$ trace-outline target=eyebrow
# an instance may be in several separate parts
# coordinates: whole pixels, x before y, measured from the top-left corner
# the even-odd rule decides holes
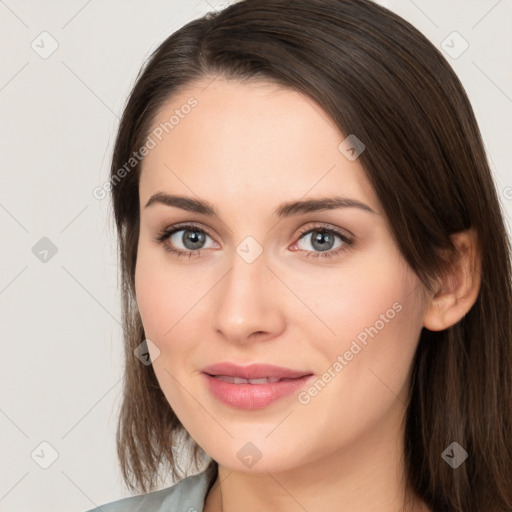
[[[275,210],[274,215],[282,218],[319,211],[343,208],[357,208],[370,213],[377,215],[375,211],[367,205],[357,200],[336,196],[314,199],[300,200],[283,203]],[[158,192],[150,197],[145,207],[146,208],[156,204],[161,204],[213,217],[213,216],[220,217],[213,206],[207,201],[195,199],[183,196],[171,195],[162,192]]]

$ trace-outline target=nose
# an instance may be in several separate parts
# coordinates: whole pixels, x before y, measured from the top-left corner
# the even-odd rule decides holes
[[[250,264],[235,254],[230,271],[226,274],[216,288],[213,298],[213,326],[216,332],[230,342],[238,344],[250,343],[257,340],[266,341],[279,335],[285,328],[285,312],[282,285],[269,268],[263,254]]]

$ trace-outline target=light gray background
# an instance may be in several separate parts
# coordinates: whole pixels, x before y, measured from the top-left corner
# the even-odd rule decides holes
[[[115,453],[115,426],[121,391],[122,347],[115,238],[111,224],[109,199],[95,200],[91,190],[107,181],[113,140],[122,108],[139,69],[149,54],[164,38],[188,21],[226,4],[212,0],[155,0],[147,2],[128,0],[50,1],[0,0],[1,71],[0,78],[1,159],[0,214],[1,235],[0,266],[1,385],[0,392],[0,512],[82,511],[129,494],[122,484]],[[470,46],[458,58],[447,56],[466,88],[478,118],[507,217],[512,213],[512,178],[510,171],[512,121],[511,0],[380,0],[382,4],[408,19],[440,48],[443,41],[459,53],[464,42],[451,33],[456,30]],[[56,254],[43,263],[31,249],[45,236],[58,248]],[[47,59],[31,47],[32,43],[41,52],[51,49],[51,38],[39,35],[46,30],[59,46]],[[39,466],[52,462],[52,449],[39,443],[48,442],[59,456],[46,470]]]

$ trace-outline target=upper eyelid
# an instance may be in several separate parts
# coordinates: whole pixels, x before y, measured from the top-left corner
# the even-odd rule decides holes
[[[168,231],[169,233],[173,233],[173,234],[182,230],[187,230],[187,228],[194,228],[198,230],[198,231],[202,231],[204,232],[213,239],[215,237],[213,237],[208,229],[198,224],[196,224],[192,222],[183,222],[185,223],[180,223],[167,227],[169,228],[164,228],[164,231]]]
[[[357,238],[351,232],[346,229],[332,226],[327,223],[318,223],[318,222],[314,225],[306,228],[300,229],[297,236],[301,236],[315,230],[323,230],[333,232],[339,236],[343,236],[347,238]]]

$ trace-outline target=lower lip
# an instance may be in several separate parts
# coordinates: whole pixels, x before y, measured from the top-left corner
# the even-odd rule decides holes
[[[220,401],[230,406],[247,410],[260,409],[266,407],[280,399],[290,395],[302,388],[314,375],[309,375],[291,380],[279,381],[274,383],[260,384],[235,384],[227,382],[211,376],[207,374],[203,374],[206,379],[210,392]]]

